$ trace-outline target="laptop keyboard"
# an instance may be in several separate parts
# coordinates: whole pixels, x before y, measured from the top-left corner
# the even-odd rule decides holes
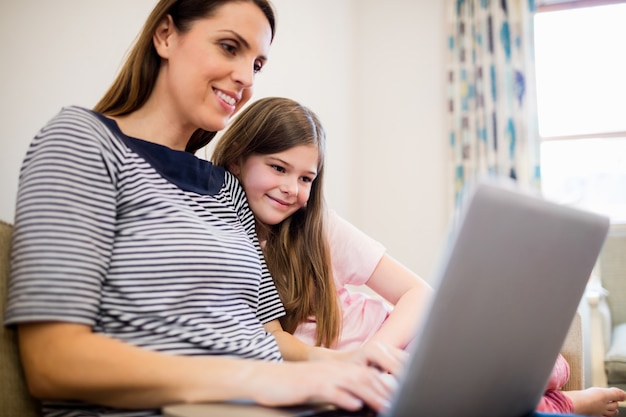
[[[296,414],[297,417],[376,417],[377,413],[370,408],[366,407],[359,410],[352,411],[334,408],[313,410],[309,410]]]
[[[316,414],[315,417],[351,417],[349,416],[358,417],[376,417],[377,413],[370,409],[362,409],[357,411],[339,410],[330,410],[321,414]]]

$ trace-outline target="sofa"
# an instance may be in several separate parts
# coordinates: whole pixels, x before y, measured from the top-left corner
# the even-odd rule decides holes
[[[0,416],[13,417],[35,417],[40,415],[38,402],[29,395],[20,363],[18,351],[17,336],[15,329],[3,326],[8,283],[10,253],[12,229],[11,225],[0,220],[0,345]]]

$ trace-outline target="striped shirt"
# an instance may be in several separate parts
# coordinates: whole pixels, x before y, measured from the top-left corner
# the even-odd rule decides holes
[[[41,130],[30,146],[21,169],[11,263],[11,278],[5,324],[10,325],[27,322],[58,321],[89,325],[96,332],[151,350],[184,355],[228,355],[267,360],[282,360],[275,338],[264,330],[263,324],[285,314],[264,259],[255,231],[254,218],[238,180],[225,170],[190,154],[124,135],[114,121],[92,111],[78,107],[64,109]],[[47,416],[76,416],[89,409],[95,415],[136,416],[160,415],[157,409],[130,413],[75,403],[46,403]]]

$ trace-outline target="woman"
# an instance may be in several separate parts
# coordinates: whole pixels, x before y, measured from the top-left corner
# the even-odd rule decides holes
[[[244,193],[234,177],[191,153],[208,142],[250,98],[255,76],[266,62],[275,27],[273,8],[266,0],[161,0],[156,4],[117,79],[93,110],[77,107],[65,108],[35,136],[22,166],[16,213],[10,287],[5,325],[17,326],[23,367],[31,393],[42,400],[45,416],[108,415],[158,416],[162,406],[170,403],[247,399],[268,405],[294,404],[313,399],[327,400],[352,410],[365,404],[381,410],[391,393],[376,370],[362,364],[367,361],[392,371],[400,369],[401,359],[382,350],[368,352],[350,362],[280,363],[284,356],[292,359],[304,350],[277,324],[284,311],[264,261]]]

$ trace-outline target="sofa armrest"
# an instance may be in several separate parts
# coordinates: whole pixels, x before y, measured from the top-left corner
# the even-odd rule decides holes
[[[606,354],[611,344],[612,319],[610,310],[607,303],[608,292],[602,286],[597,276],[592,276],[592,279],[588,286],[585,298],[586,304],[582,304],[586,307],[587,332],[586,339],[587,342],[586,351],[587,370],[586,375],[589,379],[590,386],[604,387],[608,386],[607,376],[605,370],[605,360]]]
[[[570,376],[569,380],[563,388],[563,390],[580,390],[584,389],[584,366],[583,343],[581,317],[579,312],[577,312],[573,319],[565,341],[561,351],[561,353],[570,365]]]

